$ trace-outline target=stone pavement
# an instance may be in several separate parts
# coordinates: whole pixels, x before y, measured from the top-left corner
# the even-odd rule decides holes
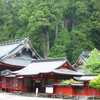
[[[28,96],[19,95],[12,93],[0,92],[0,100],[62,100],[62,99],[48,98],[38,97],[34,97],[30,96],[32,97]],[[68,100],[67,98],[66,100]]]

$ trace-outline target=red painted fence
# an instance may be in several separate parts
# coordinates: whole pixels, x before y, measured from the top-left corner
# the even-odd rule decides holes
[[[95,89],[87,87],[87,86],[80,87],[76,86],[78,87],[66,86],[54,86],[54,94],[58,94],[62,92],[63,95],[77,95],[90,96],[95,96],[100,97],[100,90]]]

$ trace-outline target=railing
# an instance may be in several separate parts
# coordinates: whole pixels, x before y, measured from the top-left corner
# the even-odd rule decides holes
[[[1,83],[1,88],[6,88],[6,83]]]
[[[0,82],[0,84],[0,91],[2,88],[1,89],[2,86]]]

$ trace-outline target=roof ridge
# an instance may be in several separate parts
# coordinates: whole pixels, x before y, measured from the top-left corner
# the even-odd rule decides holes
[[[6,41],[4,42],[0,42],[0,46],[9,45],[19,43],[22,41],[27,39],[28,41],[29,39],[29,37],[25,37],[27,38],[18,39]]]
[[[52,61],[59,61],[64,60],[68,61],[66,57],[61,57],[63,58],[54,58],[44,59],[32,60],[32,63],[39,62]]]
[[[27,60],[28,61],[32,61],[34,59],[28,59],[16,58],[7,58],[9,59],[13,59],[26,61]]]

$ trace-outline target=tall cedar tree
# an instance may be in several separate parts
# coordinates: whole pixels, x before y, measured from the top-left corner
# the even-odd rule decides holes
[[[71,63],[75,62],[82,51],[92,50],[94,47],[98,49],[100,49],[100,28],[100,0],[0,0],[0,42],[12,39],[21,38],[29,36],[33,46],[37,51],[39,54],[46,58],[47,57],[60,57],[67,56]],[[63,47],[58,41],[62,41],[65,40],[65,43]],[[66,39],[62,36],[66,33],[65,37]],[[59,38],[59,35],[62,35],[61,38]],[[55,53],[55,51],[57,51],[60,53]],[[70,42],[67,41],[71,40],[70,41]]]

